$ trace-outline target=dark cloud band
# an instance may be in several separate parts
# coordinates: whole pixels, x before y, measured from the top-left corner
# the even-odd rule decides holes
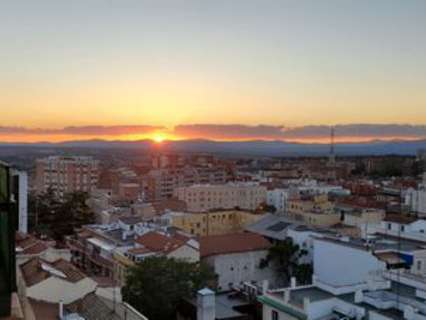
[[[253,140],[257,139],[274,140],[298,140],[321,139],[328,138],[330,134],[330,126],[322,125],[312,125],[296,127],[290,127],[267,125],[257,125],[253,126],[240,124],[187,124],[174,126],[176,127],[170,130],[162,126],[140,125],[94,126],[71,126],[58,129],[51,129],[16,127],[0,126],[0,137],[15,135],[23,136],[27,135],[38,136],[48,135],[53,136],[89,136],[93,137],[135,135],[149,135],[158,132],[164,132],[171,136],[186,139],[195,139],[199,138],[203,139],[222,140]],[[379,139],[394,138],[419,139],[426,138],[426,125],[390,124],[348,124],[344,125],[336,125],[335,130],[336,138],[344,139],[346,137],[363,139],[364,138]]]

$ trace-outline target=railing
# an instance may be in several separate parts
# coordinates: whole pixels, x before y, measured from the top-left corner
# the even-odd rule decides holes
[[[89,255],[86,255],[86,257],[94,263],[98,265],[103,265],[101,266],[105,267],[109,269],[112,269],[114,264],[112,263],[114,262],[110,261],[103,257],[98,254],[93,254]]]
[[[422,276],[416,275],[410,272],[406,271],[383,271],[383,277],[387,279],[403,283],[414,287],[422,290],[426,290],[426,278]]]

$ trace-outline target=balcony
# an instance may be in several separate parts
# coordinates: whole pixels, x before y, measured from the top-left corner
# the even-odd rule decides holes
[[[414,287],[419,290],[426,291],[426,278],[422,276],[416,275],[410,272],[405,270],[403,271],[394,271],[386,270],[388,271],[383,271],[383,277],[386,279],[401,283],[410,286]]]

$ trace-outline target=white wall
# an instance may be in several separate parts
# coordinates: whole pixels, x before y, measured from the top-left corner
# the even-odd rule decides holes
[[[406,191],[405,194],[404,201],[405,199],[405,204],[409,206],[412,211],[418,213],[426,214],[426,188],[422,187],[417,190],[411,188]]]
[[[370,272],[386,269],[385,263],[380,261],[371,253],[365,250],[352,247],[319,239],[314,239],[314,273],[319,281],[336,286],[345,286],[363,283],[367,281]]]
[[[262,317],[263,320],[272,320],[272,312],[273,310],[277,311],[279,316],[278,319],[281,320],[299,320],[299,319],[286,313],[284,313],[265,304],[263,304]]]
[[[183,259],[189,262],[199,262],[200,260],[200,255],[199,250],[197,250],[187,245],[184,245],[169,254],[168,257],[173,258],[179,259]]]
[[[19,194],[18,196],[19,206],[18,210],[19,214],[19,218],[18,227],[20,232],[24,233],[28,233],[28,177],[27,173],[23,171],[13,170],[12,174],[18,176],[19,188]]]
[[[302,257],[299,262],[302,263],[312,263],[313,261],[313,237],[322,237],[321,233],[317,233],[310,231],[300,231],[294,230],[290,228],[287,232],[287,236],[292,239],[293,243],[299,245],[299,246],[301,250],[305,250],[307,251],[307,255]]]
[[[383,233],[389,235],[396,236],[408,239],[417,240],[426,242],[426,219],[421,219],[409,224],[402,224],[394,222],[382,221],[380,225],[369,228],[369,233]]]
[[[273,284],[275,280],[275,271],[268,267],[263,269],[259,268],[260,263],[262,259],[266,258],[268,250],[262,250],[260,251],[256,251],[212,256],[205,259],[208,264],[214,268],[219,277],[218,281],[219,291],[228,291],[230,282],[235,286],[239,286],[241,282],[246,282],[255,281],[260,282],[264,280],[268,280]]]
[[[275,190],[271,190],[267,191],[267,204],[275,207],[277,211],[275,212],[282,214],[286,212],[287,210],[288,201],[288,197],[289,195],[287,190],[283,189],[273,189]]]
[[[337,298],[331,298],[331,299],[308,303],[307,312],[309,319],[317,319],[331,314],[334,310],[338,310],[348,315],[352,312],[356,312],[358,319],[362,319],[365,314],[364,308],[359,307],[351,303],[349,303]]]

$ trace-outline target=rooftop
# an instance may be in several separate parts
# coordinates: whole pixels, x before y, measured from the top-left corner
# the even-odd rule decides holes
[[[265,238],[257,234],[251,233],[236,233],[234,234],[219,235],[209,236],[204,236],[199,238],[200,244],[200,251],[201,257],[205,257],[217,255],[238,253],[263,250],[267,250],[271,245]]]
[[[51,277],[61,278],[66,281],[75,283],[87,277],[73,265],[69,262],[62,259],[59,259],[52,263],[46,261],[37,257],[31,259],[25,263],[20,266],[22,273],[24,279],[27,287],[30,287],[39,283]]]
[[[405,215],[399,214],[387,214],[385,217],[384,221],[389,222],[397,223],[402,224],[410,224],[416,221],[417,219],[416,217],[412,216]]]
[[[162,252],[166,254],[171,252],[183,246],[187,242],[180,238],[168,236],[155,231],[151,231],[135,239],[136,243],[153,252]],[[142,248],[137,248],[134,250],[138,250]]]
[[[142,222],[142,218],[134,216],[135,217],[129,216],[125,217],[120,217],[119,220],[121,222],[124,224],[129,225],[134,225]]]

